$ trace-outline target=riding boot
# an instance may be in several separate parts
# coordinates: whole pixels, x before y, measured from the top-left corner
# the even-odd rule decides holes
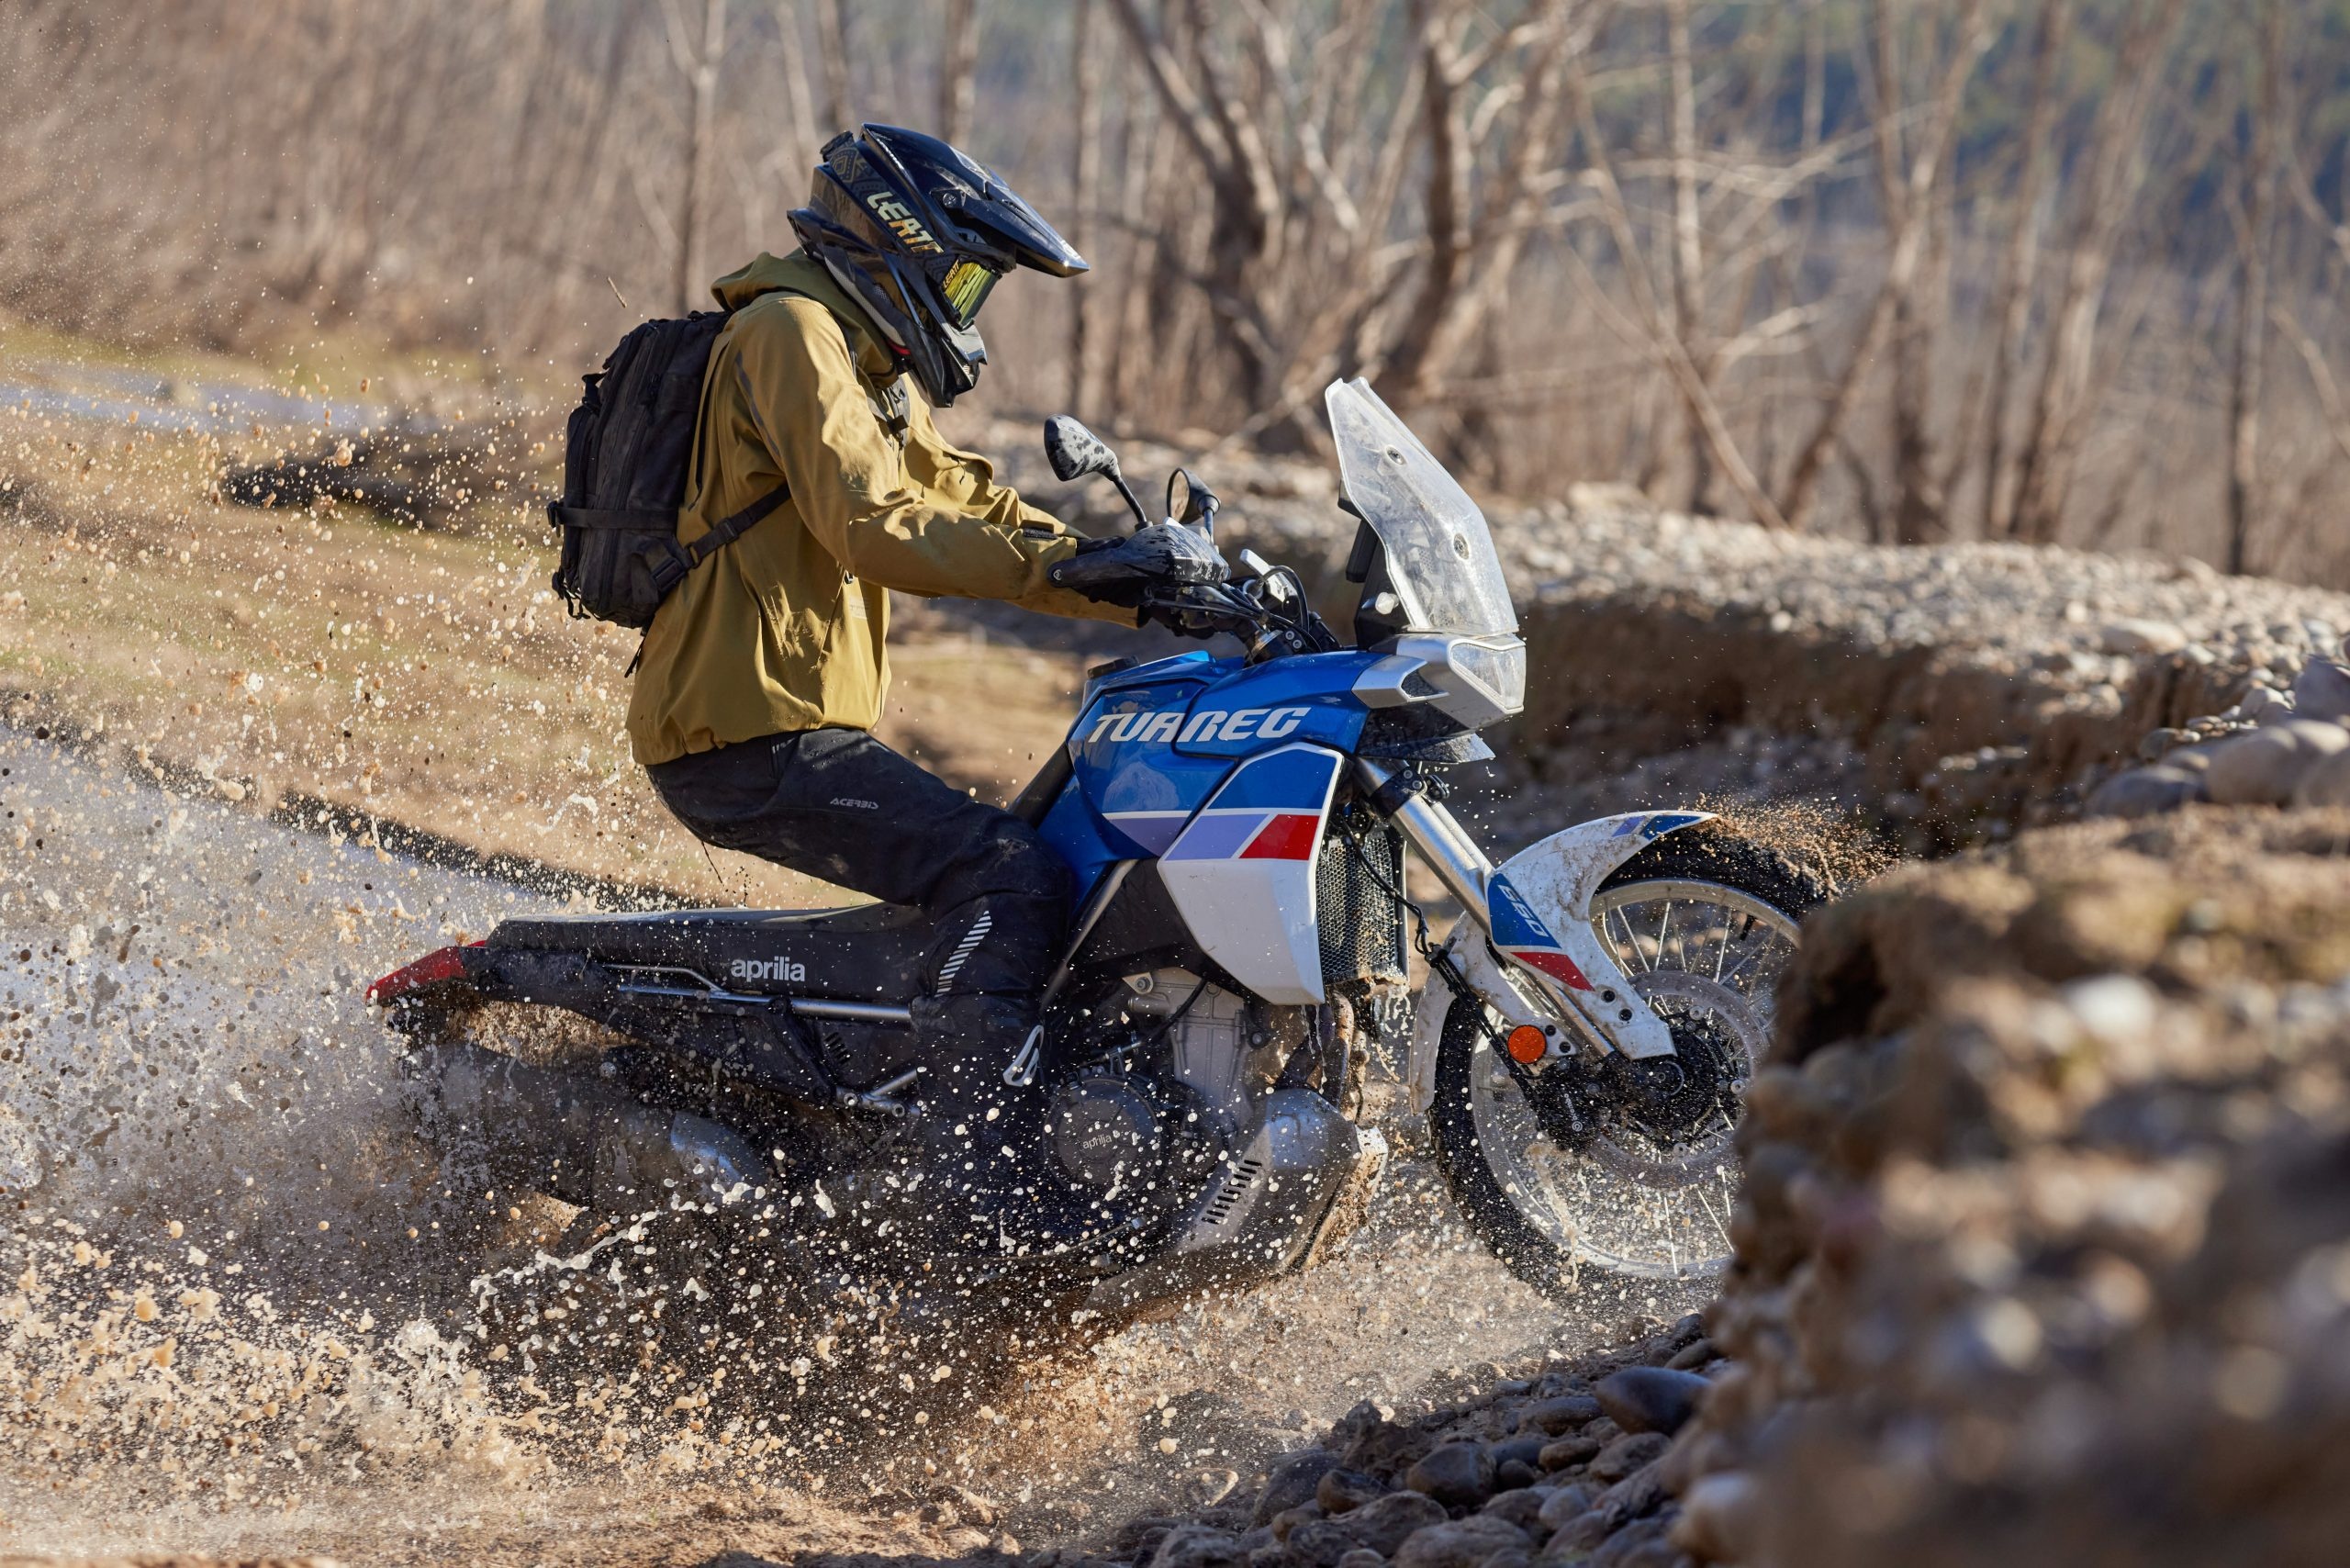
[[[955,1251],[990,1257],[1050,1255],[1098,1245],[1114,1227],[1107,1215],[1076,1196],[1052,1153],[1037,1060],[1041,1046],[1035,1003],[1026,998],[968,992],[920,999],[912,1008],[926,1051],[916,1129],[943,1196],[933,1211],[945,1244]]]

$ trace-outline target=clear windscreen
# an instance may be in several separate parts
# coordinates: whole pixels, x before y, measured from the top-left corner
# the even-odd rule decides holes
[[[1472,634],[1516,633],[1516,616],[1487,524],[1476,504],[1363,379],[1331,383],[1325,395],[1346,495],[1378,535],[1385,553],[1388,572],[1411,631]]]

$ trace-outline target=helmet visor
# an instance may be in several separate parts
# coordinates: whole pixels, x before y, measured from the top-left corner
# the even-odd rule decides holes
[[[975,323],[981,306],[1002,274],[979,262],[965,259],[956,261],[947,270],[939,289],[943,302],[957,326],[968,329]]]

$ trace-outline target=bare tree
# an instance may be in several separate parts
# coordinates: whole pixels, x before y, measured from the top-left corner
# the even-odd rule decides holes
[[[1102,110],[1102,49],[1095,0],[1075,0],[1072,30],[1072,71],[1076,130],[1072,151],[1069,239],[1079,252],[1091,257],[1094,252],[1093,209],[1100,196],[1101,145],[1104,130]],[[1093,293],[1091,278],[1080,279],[1069,312],[1067,407],[1083,409],[1088,386],[1089,350],[1088,330]]]
[[[813,0],[822,72],[824,134],[826,138],[853,128],[852,93],[850,81],[848,20],[841,0]]]
[[[1699,297],[1705,265],[1699,193],[1695,94],[1688,0],[1665,0],[1668,59],[1666,107],[1673,199],[1672,292],[1675,332],[1708,388],[1713,379],[1707,372]],[[1711,443],[1705,434],[1703,416],[1696,404],[1684,397],[1684,403],[1690,436],[1689,509],[1695,512],[1707,510],[1712,476]]]
[[[1809,518],[1826,460],[1835,452],[1873,360],[1917,282],[1930,229],[1930,205],[1942,174],[1965,84],[1991,38],[1980,0],[1960,0],[1942,67],[1926,106],[1923,128],[1913,140],[1902,133],[1893,98],[1878,104],[1877,138],[1892,176],[1882,181],[1889,242],[1885,274],[1846,365],[1828,394],[1813,432],[1792,466],[1779,508],[1789,524],[1802,527]],[[1894,23],[1891,0],[1873,0],[1873,24],[1881,40]],[[1878,92],[1883,98],[1894,86],[1881,67]]]
[[[939,136],[958,147],[968,141],[971,129],[979,58],[978,12],[976,0],[946,0],[938,112]]]
[[[686,0],[666,0],[669,46],[673,62],[688,84],[689,106],[678,214],[676,223],[675,309],[681,315],[693,309],[709,280],[704,253],[705,211],[717,159],[715,138],[721,70],[726,49],[728,0],[702,0],[698,41],[688,42],[692,30]]]
[[[2053,130],[2060,102],[2056,90],[2071,33],[2075,0],[2042,0],[2032,49],[2033,71],[2022,140],[2018,150],[2020,171],[1991,310],[1995,334],[1990,354],[1980,512],[1983,534],[1992,538],[2008,532],[2009,514],[2006,503],[2008,416],[2037,285],[2045,186],[2055,152]]]
[[[2097,329],[2118,244],[2143,176],[2141,151],[2145,119],[2159,77],[2153,66],[2182,19],[2187,0],[2150,0],[2131,7],[2117,50],[2114,82],[2098,105],[2081,175],[2070,256],[2019,459],[2011,527],[2018,535],[2037,542],[2053,541],[2060,530],[2076,465],[2088,430]]]
[[[2260,407],[2264,389],[2273,218],[2281,166],[2277,145],[2288,113],[2282,101],[2286,32],[2281,5],[2266,0],[2261,6],[2261,40],[2255,89],[2250,100],[2250,142],[2232,207],[2240,279],[2230,387],[2226,568],[2233,574],[2248,572],[2261,487]]]

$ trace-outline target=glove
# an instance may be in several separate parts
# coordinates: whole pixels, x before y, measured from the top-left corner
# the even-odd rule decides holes
[[[1049,568],[1049,580],[1093,600],[1137,610],[1150,588],[1220,583],[1228,578],[1229,567],[1205,534],[1180,523],[1154,523],[1123,538],[1081,541],[1077,554]]]

